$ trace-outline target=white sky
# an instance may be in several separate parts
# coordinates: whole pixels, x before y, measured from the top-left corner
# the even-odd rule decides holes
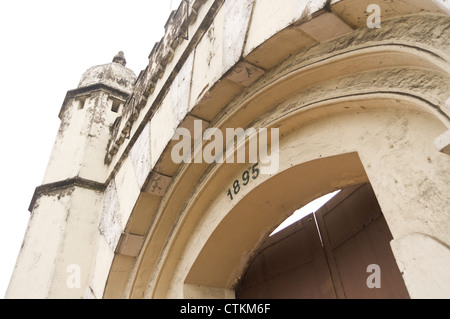
[[[1,251],[0,268],[0,299],[4,296],[20,249],[30,214],[27,210],[35,188],[41,184],[42,180],[59,125],[58,113],[67,91],[76,88],[81,77],[85,70],[92,66],[111,62],[115,54],[120,50],[124,51],[128,67],[137,74],[146,67],[149,54],[155,42],[161,39],[170,10],[177,8],[181,0],[131,0],[125,1],[107,0],[16,0],[0,2],[0,59],[2,66],[0,85],[2,118],[0,126],[2,140],[0,162],[1,177],[0,190],[0,247]],[[316,208],[308,208],[308,213],[315,212]]]
[[[315,212],[340,192],[340,189],[331,193],[322,196],[312,201],[306,205],[296,211],[277,227],[271,234],[272,235],[287,227],[291,225],[297,221],[310,214]]]
[[[137,74],[146,67],[149,54],[155,42],[161,39],[171,8],[177,8],[181,0],[130,0],[126,1],[108,0],[38,0],[18,0],[10,1],[2,0],[0,4],[0,57],[1,67],[0,86],[2,114],[0,128],[2,137],[0,163],[1,176],[0,191],[0,299],[4,296],[20,249],[30,214],[27,210],[35,188],[41,184],[42,180],[59,125],[58,113],[67,91],[76,88],[83,72],[92,66],[111,62],[113,57],[120,50],[124,51],[128,67]]]

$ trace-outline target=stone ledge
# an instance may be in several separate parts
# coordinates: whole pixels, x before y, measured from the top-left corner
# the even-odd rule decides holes
[[[434,140],[434,144],[437,149],[441,152],[450,156],[450,130],[448,130]]]
[[[61,181],[51,183],[42,185],[36,188],[34,193],[30,204],[28,209],[31,213],[37,201],[40,196],[54,192],[63,190],[72,187],[77,187],[103,192],[106,188],[105,184],[89,180],[84,179],[79,177],[72,178]]]

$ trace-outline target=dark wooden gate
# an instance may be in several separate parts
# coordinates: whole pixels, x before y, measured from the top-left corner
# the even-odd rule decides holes
[[[310,214],[298,222],[268,238],[258,250],[248,267],[236,290],[236,298],[297,298],[301,299],[314,298],[318,299],[333,298],[409,298],[409,296],[389,245],[392,237],[370,184],[365,184],[343,190],[324,206],[314,214]],[[375,284],[376,283],[380,284],[379,289]]]

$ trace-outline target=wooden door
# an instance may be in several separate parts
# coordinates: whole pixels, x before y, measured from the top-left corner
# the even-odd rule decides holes
[[[343,190],[315,214],[311,214],[266,240],[250,263],[236,290],[236,298],[314,298],[318,299],[333,298],[410,298],[390,248],[392,237],[372,189],[368,183]],[[368,285],[368,279],[376,278],[378,286]],[[374,270],[373,265],[380,267]]]
[[[330,270],[338,298],[387,298],[391,299],[402,298],[409,298],[404,282],[390,247],[392,236],[370,184],[366,184],[342,190],[338,197],[329,202],[315,214],[318,222],[318,226],[324,245],[324,249],[330,266]],[[379,287],[375,287],[366,281],[374,283],[371,278],[375,278]]]
[[[311,214],[300,221],[277,233],[266,241],[252,261],[244,277],[236,291],[237,298],[282,298],[286,299],[329,298],[336,298],[326,259],[313,215]]]

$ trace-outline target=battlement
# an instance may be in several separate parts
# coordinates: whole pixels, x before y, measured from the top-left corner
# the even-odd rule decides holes
[[[139,116],[141,111],[147,104],[151,95],[162,93],[160,92],[155,92],[158,82],[162,80],[164,74],[174,70],[169,68],[169,64],[173,59],[177,49],[183,41],[189,42],[191,40],[189,36],[189,25],[192,25],[197,19],[199,10],[205,4],[206,0],[187,1],[183,0],[180,4],[177,10],[172,11],[165,25],[165,33],[161,40],[155,44],[149,56],[149,63],[147,67],[141,71],[136,81],[134,90],[127,100],[124,106],[122,115],[113,125],[111,139],[105,159],[105,163],[111,163],[113,156],[117,153],[119,148],[124,142],[126,138],[130,138],[130,133],[133,125]],[[183,63],[182,58],[176,65],[178,66]]]

